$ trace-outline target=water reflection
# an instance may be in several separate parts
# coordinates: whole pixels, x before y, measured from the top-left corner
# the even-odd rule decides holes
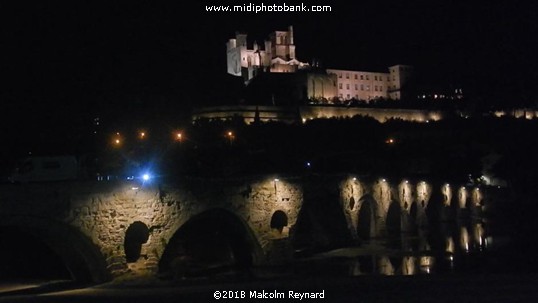
[[[435,263],[435,257],[427,255],[419,256],[406,255],[402,256],[396,256],[383,255],[379,256],[358,257],[350,259],[348,275],[352,276],[356,276],[369,274],[392,275],[405,275],[428,274],[432,273]]]
[[[342,268],[341,274],[353,276],[377,274],[378,275],[420,275],[436,273],[447,273],[463,271],[474,269],[481,263],[480,258],[485,257],[485,252],[488,247],[487,242],[491,238],[483,221],[466,221],[444,222],[435,228],[418,230],[416,234],[407,234],[403,233],[397,238],[370,239],[357,248],[342,249],[332,252],[336,255],[324,254],[325,261],[318,259],[317,264],[305,266],[302,270],[315,270],[319,272],[326,272],[322,268],[315,266],[322,264],[328,267],[324,262],[329,262],[333,273]],[[345,258],[337,257],[345,254]]]

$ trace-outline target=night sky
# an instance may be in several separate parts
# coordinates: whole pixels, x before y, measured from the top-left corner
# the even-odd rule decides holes
[[[97,116],[113,121],[115,115],[133,115],[139,118],[163,116],[172,119],[187,116],[192,106],[226,102],[233,99],[227,90],[230,79],[226,74],[225,42],[239,29],[261,43],[272,30],[286,30],[288,25],[294,25],[298,60],[309,62],[316,57],[325,67],[385,71],[387,66],[400,63],[415,65],[429,81],[461,84],[467,94],[488,102],[533,102],[537,65],[538,9],[522,1],[498,3],[471,4],[466,1],[444,1],[442,5],[429,1],[391,1],[345,4],[332,1],[318,1],[321,5],[332,4],[333,13],[206,13],[204,6],[226,2],[203,0],[187,6],[179,1],[162,2],[94,1],[2,3],[2,82],[3,125],[11,139],[27,136],[35,131],[45,136],[47,129],[63,129],[67,125],[84,125]]]

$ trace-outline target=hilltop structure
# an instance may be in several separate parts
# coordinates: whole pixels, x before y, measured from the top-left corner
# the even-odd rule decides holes
[[[367,101],[381,98],[388,99],[398,100],[406,96],[410,91],[410,85],[412,84],[414,75],[414,69],[412,66],[399,64],[399,65],[390,66],[387,73],[349,70],[331,69],[326,70],[329,74],[333,74],[337,76],[337,98],[341,100],[347,100],[354,99]]]
[[[227,73],[243,78],[247,87],[256,82],[260,82],[252,85],[260,93],[259,87],[263,87],[264,92],[269,91],[273,102],[276,95],[285,94],[295,99],[323,99],[330,100],[337,99],[342,101],[354,99],[368,101],[378,99],[393,99],[398,100],[404,97],[413,80],[414,70],[412,66],[400,64],[388,67],[388,72],[377,72],[335,69],[321,69],[317,63],[310,64],[297,60],[293,27],[289,26],[287,31],[275,31],[269,35],[262,49],[255,40],[249,49],[247,34],[237,32],[235,38],[228,39],[227,46]]]
[[[366,71],[350,69],[324,68],[316,60],[309,64],[297,59],[293,27],[289,26],[286,31],[273,31],[263,43],[263,47],[255,41],[249,42],[245,33],[236,32],[235,38],[230,38],[227,42],[227,73],[241,79],[246,86],[241,99],[237,104],[195,108],[191,115],[191,120],[208,119],[228,119],[239,116],[249,123],[256,121],[278,121],[290,123],[299,123],[318,118],[369,116],[381,122],[396,118],[408,121],[426,122],[440,120],[447,114],[438,110],[399,108],[362,108],[354,106],[356,100],[368,103],[379,100],[430,99],[461,99],[463,95],[460,87],[453,93],[445,92],[439,93],[435,90],[421,93],[417,89],[415,68],[411,65],[399,64],[387,67],[387,71]]]
[[[293,27],[289,26],[287,31],[276,31],[270,34],[268,39],[264,43],[263,50],[255,41],[250,50],[247,45],[247,34],[236,32],[236,37],[230,39],[227,43],[227,67],[228,73],[237,76],[243,77],[246,84],[261,72],[282,73],[293,73],[299,70],[309,67],[308,63],[301,62],[295,58],[295,51]]]

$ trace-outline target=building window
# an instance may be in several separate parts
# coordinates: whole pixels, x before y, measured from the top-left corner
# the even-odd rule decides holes
[[[374,87],[375,92],[376,91],[378,91],[378,87],[376,84]]]
[[[360,75],[360,80],[364,80],[364,76],[362,75]]]
[[[355,84],[355,90],[358,90],[358,84]]]
[[[355,98],[356,99],[358,99],[358,95],[356,93]]]
[[[339,94],[339,98],[342,99],[343,97],[343,95],[341,94]]]
[[[380,86],[379,89],[381,91],[383,91],[383,86]]]
[[[350,87],[349,84],[346,84],[346,88],[348,91]]]
[[[342,89],[342,85],[343,87],[342,83],[339,83],[339,89]]]
[[[338,75],[338,78],[342,78],[342,74],[340,72]]]
[[[367,74],[366,76],[366,80],[369,80],[369,76]]]
[[[348,99],[350,99],[350,94],[347,94],[346,97]]]
[[[364,85],[362,83],[360,86],[361,91],[365,90],[364,89]]]
[[[369,91],[370,90],[370,86],[368,85],[366,85],[366,90]]]
[[[354,79],[357,80],[358,78],[357,74],[354,74]]]
[[[349,73],[346,73],[346,79],[349,79]]]
[[[377,81],[378,80],[376,75],[375,77],[374,75],[374,80]]]

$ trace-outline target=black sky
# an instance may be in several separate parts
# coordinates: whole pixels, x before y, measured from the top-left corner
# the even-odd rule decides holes
[[[60,121],[85,120],[109,112],[137,110],[149,115],[178,115],[187,113],[190,107],[226,98],[227,79],[225,61],[225,43],[238,30],[248,32],[249,38],[261,41],[273,30],[285,30],[289,24],[294,26],[298,58],[303,61],[320,60],[326,67],[373,70],[384,70],[388,65],[402,63],[415,65],[429,80],[462,84],[466,91],[486,99],[496,98],[508,103],[524,99],[534,99],[533,90],[536,80],[538,42],[537,11],[533,5],[522,1],[475,3],[468,1],[446,1],[439,3],[432,1],[380,1],[345,3],[322,1],[307,1],[313,4],[332,5],[333,13],[205,13],[205,5],[229,3],[205,0],[190,4],[178,1],[161,2],[157,1],[136,2],[124,1],[17,2],[0,4],[2,15],[3,81],[0,98],[5,106],[3,123],[16,121],[32,129],[38,122],[40,128]],[[158,105],[169,106],[171,110],[164,113]]]

